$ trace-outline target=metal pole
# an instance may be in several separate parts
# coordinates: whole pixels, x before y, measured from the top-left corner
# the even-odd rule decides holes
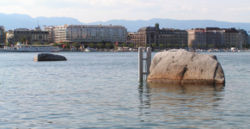
[[[138,50],[138,73],[139,79],[138,77],[139,81],[139,82],[143,82],[143,48],[139,47]]]
[[[147,58],[146,63],[147,67],[146,65],[147,69],[146,70],[148,71],[146,71],[147,75],[148,76],[150,72],[151,60],[151,49],[149,46],[147,49]]]

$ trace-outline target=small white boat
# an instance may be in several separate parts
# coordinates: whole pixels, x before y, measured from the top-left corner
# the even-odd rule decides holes
[[[11,47],[5,46],[3,50],[1,51],[8,52],[57,52],[61,50],[59,47],[44,45],[24,45],[19,43],[13,47]]]
[[[87,48],[86,47],[85,52],[96,52],[97,50],[93,48]]]
[[[237,48],[233,47],[231,48],[231,52],[239,52],[239,50]]]

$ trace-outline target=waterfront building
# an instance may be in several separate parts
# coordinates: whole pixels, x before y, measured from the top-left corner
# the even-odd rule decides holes
[[[51,31],[52,35],[53,33],[52,37],[52,41],[56,43],[70,42],[69,41],[67,38],[67,25],[63,25],[65,26],[54,26]]]
[[[14,42],[19,42],[27,44],[32,44],[37,43],[41,44],[48,43],[48,37],[49,33],[48,31],[44,31],[39,28],[41,27],[39,27],[33,30],[31,30],[24,28],[15,29],[14,32]]]
[[[187,31],[183,30],[173,29],[165,28],[161,29],[159,28],[159,24],[156,24],[155,27],[145,27],[138,30],[138,32],[134,33],[129,33],[128,38],[128,42],[134,43],[136,47],[144,46],[148,46],[164,48],[169,47],[183,47],[187,46]]]
[[[248,46],[250,46],[250,35],[248,33]]]
[[[51,28],[45,27],[45,30],[51,30],[51,34],[53,41],[57,43],[68,42],[87,43],[114,43],[119,42],[117,43],[122,43],[126,42],[127,38],[127,30],[125,27],[121,26],[115,26],[111,25],[107,26],[101,25],[66,25],[62,26],[55,26]]]
[[[158,42],[159,46],[169,47],[173,47],[177,48],[181,47],[183,48],[187,46],[188,40],[187,42],[188,36],[188,34],[186,30],[173,29],[163,28],[159,33],[159,40]]]
[[[1,47],[4,46],[6,39],[5,28],[2,26],[0,26],[0,45]]]
[[[214,47],[218,48],[223,47],[223,36],[224,30],[222,30],[219,28],[213,27],[215,28],[210,27],[208,28],[199,28],[188,30],[188,46],[192,48],[216,48]]]
[[[146,35],[146,31],[142,31],[140,30],[137,32],[128,33],[128,38],[127,42],[130,43],[134,44],[134,46],[138,47],[142,46],[146,46],[146,37],[147,39]]]
[[[239,44],[238,48],[242,49],[243,48],[247,48],[248,47],[247,43],[248,45],[248,35],[247,31],[246,31],[242,29],[238,30],[239,32]]]
[[[52,26],[47,26],[43,29],[48,32],[48,41],[49,43],[53,43],[54,41],[54,37],[53,39],[54,35],[54,30],[53,32],[54,27]]]
[[[223,34],[225,33],[225,29],[221,29],[216,27],[208,27],[206,28],[205,29],[206,45],[205,49],[206,48],[223,48],[225,43],[224,42]]]
[[[206,38],[205,29],[201,28],[196,28],[198,29],[194,29],[188,30],[188,47],[193,48],[197,48],[195,47],[201,48],[205,48],[206,46]]]
[[[236,47],[240,49],[243,47],[246,47],[248,35],[245,30],[237,30],[234,28],[222,28],[213,27],[210,27],[206,28],[199,28],[188,30],[188,46],[192,48],[227,48]]]
[[[10,30],[6,32],[6,41],[5,42],[10,45],[10,44],[14,44],[14,31],[12,30]]]

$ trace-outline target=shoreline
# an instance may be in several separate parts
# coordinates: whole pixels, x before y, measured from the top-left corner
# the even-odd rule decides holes
[[[17,53],[15,52],[22,53],[32,53],[38,52],[42,53],[51,52],[57,53],[62,52],[80,52],[84,53],[93,52],[125,52],[138,52],[138,48],[120,48],[116,50],[114,49],[102,49],[88,48],[76,50],[76,49],[71,50],[69,49],[61,49],[61,47],[59,51],[31,51],[9,50],[5,50],[4,48],[0,48],[0,53],[10,52]],[[178,49],[184,49],[188,51],[195,52],[250,52],[250,49],[218,49],[197,49],[181,48],[175,48]],[[158,52],[172,50],[168,48],[166,49],[153,49],[152,52]],[[173,49],[175,49],[174,47]]]
[[[50,52],[34,51],[30,52],[26,51],[1,51],[0,49],[0,53],[137,53],[137,51],[96,51],[92,52],[78,51],[62,51],[52,52],[54,51]],[[192,52],[204,53],[202,52],[207,53],[237,53],[250,52],[250,50],[241,50],[239,51],[194,51]],[[160,51],[151,51],[154,52],[161,52],[166,50],[162,50]]]

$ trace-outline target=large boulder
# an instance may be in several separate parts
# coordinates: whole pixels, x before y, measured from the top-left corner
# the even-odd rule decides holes
[[[66,61],[67,60],[64,56],[52,54],[46,53],[40,53],[42,54],[37,54],[39,55],[35,56],[34,61]]]
[[[175,49],[167,51],[157,53],[153,59],[150,69],[150,73],[147,80],[150,83],[157,83],[178,84],[206,84],[210,85],[221,84],[225,85],[225,79],[223,70],[220,63],[218,61],[216,56],[212,55],[200,54],[192,52],[188,52],[188,51],[182,49],[178,50],[179,49]]]

